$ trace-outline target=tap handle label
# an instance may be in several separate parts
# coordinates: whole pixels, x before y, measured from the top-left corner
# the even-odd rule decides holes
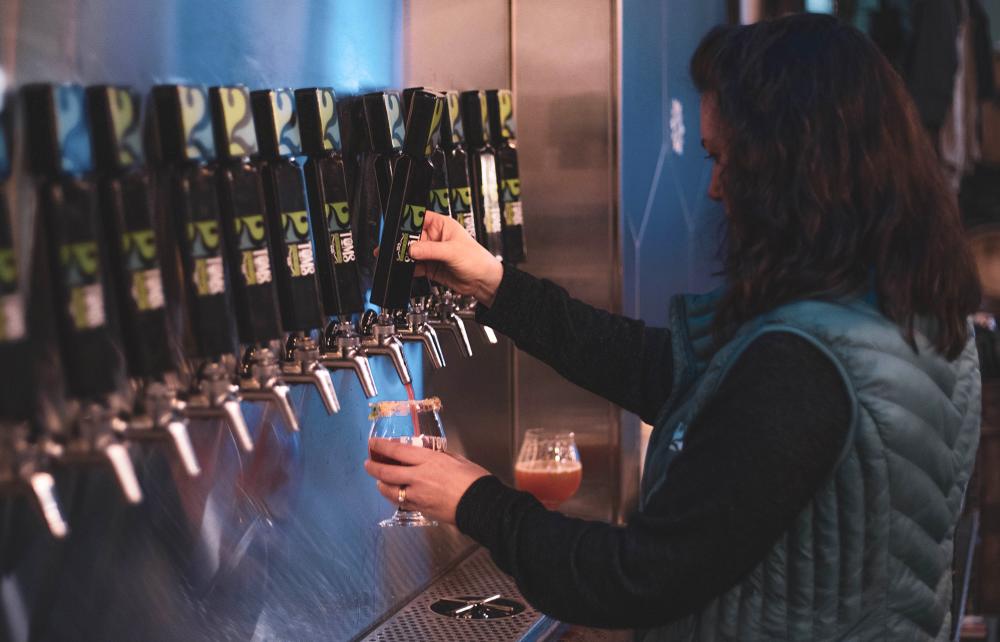
[[[111,172],[124,170],[139,166],[143,161],[140,132],[140,104],[138,95],[127,87],[102,85],[88,87],[86,91],[87,109],[91,125],[95,160],[98,169]]]
[[[160,155],[168,164],[205,164],[217,158],[207,92],[204,87],[193,85],[158,85],[153,88],[153,97],[160,148]]]
[[[68,84],[60,85],[42,84],[27,85],[22,91],[27,134],[28,165],[31,172],[37,175],[52,177],[62,175],[78,176],[90,172],[93,168],[90,133],[86,116],[86,104],[83,86]]]
[[[216,148],[220,158],[231,159],[243,159],[255,155],[258,151],[257,137],[252,115],[249,91],[245,86],[212,86],[209,91]]]
[[[322,326],[322,310],[320,305],[312,234],[302,172],[297,164],[288,159],[265,164],[262,171],[265,179],[265,196],[275,270],[277,275],[280,306],[284,328],[290,331],[306,331]]]
[[[294,93],[289,89],[279,89],[277,90],[258,90],[251,93],[253,116],[260,152],[265,158],[274,159],[281,157],[287,158],[300,155],[302,151]]]

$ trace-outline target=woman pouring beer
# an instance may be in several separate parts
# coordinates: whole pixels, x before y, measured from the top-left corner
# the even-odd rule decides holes
[[[979,288],[954,203],[903,83],[871,41],[851,27],[826,16],[802,15],[746,26],[716,28],[703,39],[691,61],[692,77],[701,95],[701,138],[714,167],[708,194],[726,209],[722,287],[713,293],[674,297],[668,328],[656,328],[585,305],[554,284],[499,263],[449,218],[428,214],[422,238],[409,252],[428,276],[479,301],[478,318],[576,383],[653,423],[638,509],[624,526],[574,519],[547,509],[531,495],[507,487],[480,466],[449,454],[375,441],[372,449],[405,465],[365,462],[383,495],[435,519],[450,522],[488,549],[534,607],[560,620],[594,626],[637,629],[642,640],[937,639],[947,636],[953,533],[978,442],[980,385],[976,354],[967,317],[979,304]]]

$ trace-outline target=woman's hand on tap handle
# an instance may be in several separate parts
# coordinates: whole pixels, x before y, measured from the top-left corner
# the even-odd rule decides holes
[[[493,255],[469,235],[461,225],[451,217],[427,211],[425,217],[421,239],[410,246],[408,255],[418,263],[415,274],[419,276],[424,275],[464,295],[470,295],[487,307],[492,305],[503,274],[502,265]]]

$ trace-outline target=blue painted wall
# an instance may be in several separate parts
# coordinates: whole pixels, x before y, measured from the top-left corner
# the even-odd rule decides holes
[[[721,208],[706,197],[711,168],[699,143],[699,99],[687,72],[690,57],[705,31],[726,20],[725,0],[694,2],[682,0],[624,0],[622,17],[621,172],[621,216],[623,271],[623,312],[658,326],[666,323],[669,297],[675,293],[708,290],[717,282],[711,275],[717,270],[716,254]]]

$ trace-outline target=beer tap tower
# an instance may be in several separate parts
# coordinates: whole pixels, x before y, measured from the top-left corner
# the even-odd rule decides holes
[[[0,492],[7,494],[28,493],[52,536],[63,539],[69,531],[57,498],[54,479],[49,469],[49,458],[44,446],[31,429],[33,402],[37,393],[31,389],[36,380],[31,348],[28,336],[26,298],[19,275],[14,245],[7,189],[11,171],[13,144],[10,125],[11,121],[10,97],[0,95],[0,152],[0,363],[10,364],[0,370]]]
[[[454,294],[440,284],[432,284],[427,276],[414,278],[411,293],[411,310],[428,310],[427,323],[437,331],[443,331],[453,337],[463,355],[470,358],[473,353],[466,326],[463,319],[456,313]],[[448,216],[452,216],[448,176],[447,153],[442,146],[442,139],[452,136],[447,101],[442,101],[442,114],[437,125],[432,125],[432,134],[426,151],[433,168],[430,190],[428,196],[427,209]],[[423,88],[407,88],[403,91],[404,105],[407,110],[413,94]]]
[[[235,379],[237,344],[222,238],[222,222],[217,199],[215,169],[209,164],[216,159],[207,93],[203,87],[187,85],[158,85],[152,89],[156,145],[163,168],[160,210],[165,220],[161,227],[167,249],[164,260],[170,293],[166,299],[179,310],[182,317],[191,361],[195,371],[187,390],[184,411],[189,418],[225,420],[245,453],[253,450],[253,442],[242,411]]]
[[[320,362],[320,348],[312,334],[323,329],[323,318],[316,272],[316,264],[302,169],[295,158],[302,153],[293,92],[288,89],[255,91],[251,93],[254,126],[260,151],[260,171],[264,184],[266,219],[269,227],[272,263],[277,280],[282,323],[288,334],[282,359],[282,371],[286,380],[293,383],[312,383],[317,389],[328,413],[333,415],[340,407],[329,371]]]
[[[289,429],[297,432],[299,425],[289,401],[289,389],[282,376],[279,359],[271,344],[283,340],[276,281],[269,248],[263,186],[259,169],[249,161],[257,151],[257,141],[251,113],[249,92],[244,86],[218,86],[209,89],[215,145],[218,158],[217,187],[239,340],[245,347],[238,369],[240,393],[244,399],[270,402],[279,409]]]
[[[186,473],[197,476],[200,470],[188,432],[188,424],[177,396],[179,381],[167,323],[161,266],[154,228],[154,206],[149,174],[142,165],[140,107],[139,98],[129,88],[104,85],[88,87],[86,94],[95,165],[98,171],[99,202],[120,329],[132,395],[125,435],[131,440],[170,440]]]
[[[371,367],[353,320],[354,315],[361,313],[364,305],[351,222],[351,216],[342,151],[342,142],[337,114],[335,92],[330,88],[304,88],[295,91],[303,152],[309,157],[303,166],[316,250],[317,267],[324,311],[331,318],[322,341],[322,364],[330,369],[349,369],[355,372],[366,396],[372,398],[378,394]]]
[[[125,377],[122,348],[113,320],[114,307],[108,281],[108,269],[98,210],[98,191],[91,178],[93,163],[83,87],[76,85],[33,84],[22,89],[27,129],[27,156],[29,172],[36,178],[37,205],[35,251],[36,284],[32,293],[36,303],[54,316],[58,337],[59,355],[68,408],[61,421],[46,426],[51,454],[62,464],[109,464],[128,503],[139,503],[143,495],[128,451],[122,439],[126,424],[117,415],[125,408],[120,393]]]
[[[414,154],[414,149],[406,150],[406,126],[403,119],[402,103],[399,94],[394,92],[376,92],[363,97],[370,147],[378,156],[375,165],[375,177],[383,221],[382,239],[379,246],[380,252],[384,252],[392,183],[399,161],[408,154],[425,160],[430,133],[441,117],[440,101],[434,102],[435,109],[427,116],[428,120],[424,123],[422,111],[419,120],[415,122],[425,134],[422,138],[419,131],[408,138],[412,141],[420,139],[421,148]],[[422,344],[434,368],[443,368],[446,363],[437,333],[428,322],[429,316],[422,296],[408,302],[400,302],[396,296],[391,298],[392,304],[388,310],[384,299],[376,293],[379,265],[386,265],[381,261],[376,263],[376,281],[373,285],[371,302],[381,307],[383,311],[376,316],[371,310],[362,319],[363,330],[373,339],[372,343],[384,341],[390,325],[393,326],[393,335],[403,342],[417,342]],[[419,214],[419,228],[422,228],[423,212],[426,208],[426,198],[430,188],[429,182]],[[412,280],[412,271],[405,281],[409,287]],[[418,143],[410,142],[411,147]]]

